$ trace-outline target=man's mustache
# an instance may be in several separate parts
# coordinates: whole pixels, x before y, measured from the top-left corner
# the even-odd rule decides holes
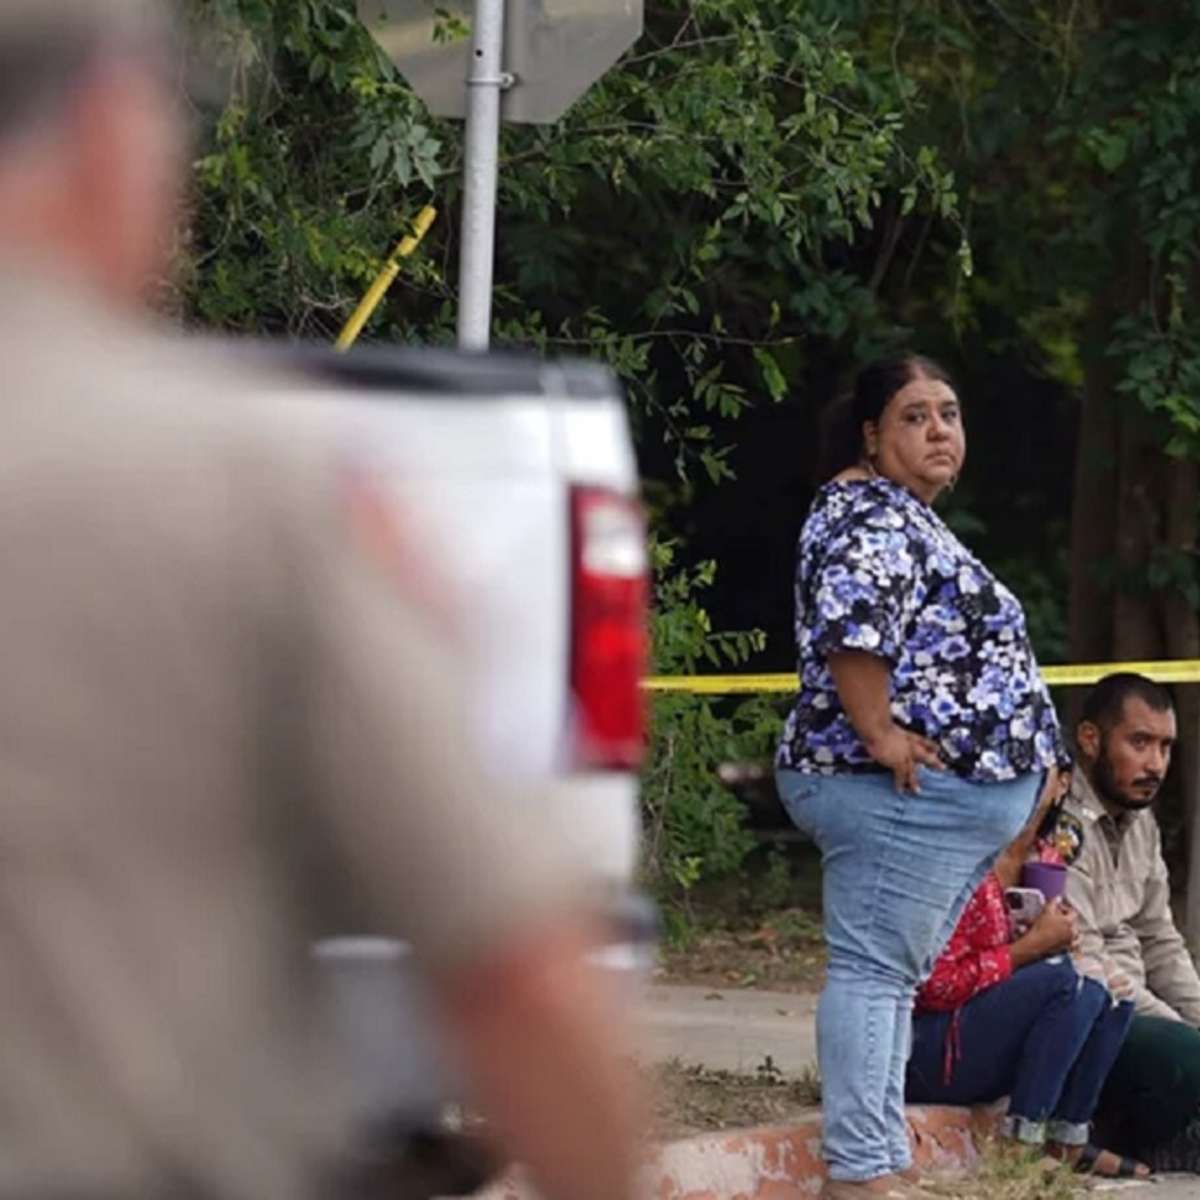
[[[1162,781],[1162,777],[1154,776],[1146,776],[1134,780],[1133,787],[1159,787]]]

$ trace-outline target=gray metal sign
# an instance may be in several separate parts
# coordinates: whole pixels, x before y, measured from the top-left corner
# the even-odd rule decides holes
[[[505,0],[503,70],[513,81],[502,94],[502,119],[515,122],[548,123],[555,120],[635,42],[642,32],[643,0]],[[470,31],[472,12],[470,0],[356,0],[359,17],[434,115],[461,118],[467,113],[466,85],[472,42]]]

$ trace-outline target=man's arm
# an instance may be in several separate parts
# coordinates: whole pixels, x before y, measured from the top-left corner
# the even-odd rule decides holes
[[[1133,1001],[1138,1014],[1180,1020],[1181,1016],[1139,981],[1130,976],[1109,953],[1104,935],[1097,920],[1095,894],[1098,858],[1104,851],[1097,841],[1099,834],[1090,830],[1078,858],[1069,868],[1066,898],[1076,914],[1079,943],[1075,958],[1079,970],[1105,985],[1115,998]]]
[[[1147,986],[1162,1001],[1177,1013],[1179,1018],[1194,1026],[1200,1027],[1200,978],[1182,937],[1175,925],[1170,907],[1170,889],[1167,869],[1161,853],[1161,840],[1156,822],[1153,827],[1153,868],[1146,883],[1144,904],[1132,923],[1141,946]]]

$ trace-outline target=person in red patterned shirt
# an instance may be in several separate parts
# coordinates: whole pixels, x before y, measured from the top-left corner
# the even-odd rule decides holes
[[[1048,790],[1025,829],[1005,851],[967,905],[950,940],[916,997],[912,1051],[906,1078],[906,1099],[920,1103],[976,1104],[1010,1097],[1003,1129],[1006,1138],[1039,1147],[1082,1170],[1105,1176],[1147,1176],[1147,1166],[1089,1144],[1090,1123],[1103,1085],[1134,1015],[1130,1002],[1116,1002],[1102,985],[1079,974],[1070,955],[1077,938],[1074,912],[1061,900],[1051,900],[1027,929],[1014,935],[1005,901],[1005,889],[1016,885],[1022,864],[1038,853],[1038,831],[1056,799]],[[1041,857],[1054,855],[1048,847]]]

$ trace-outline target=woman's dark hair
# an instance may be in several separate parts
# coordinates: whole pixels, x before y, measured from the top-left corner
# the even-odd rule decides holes
[[[864,423],[878,421],[891,398],[914,379],[924,378],[955,387],[951,375],[932,359],[909,353],[876,360],[860,370],[850,393],[837,399],[829,406],[824,417],[819,464],[819,477],[823,482],[861,460],[863,451],[862,427]]]

